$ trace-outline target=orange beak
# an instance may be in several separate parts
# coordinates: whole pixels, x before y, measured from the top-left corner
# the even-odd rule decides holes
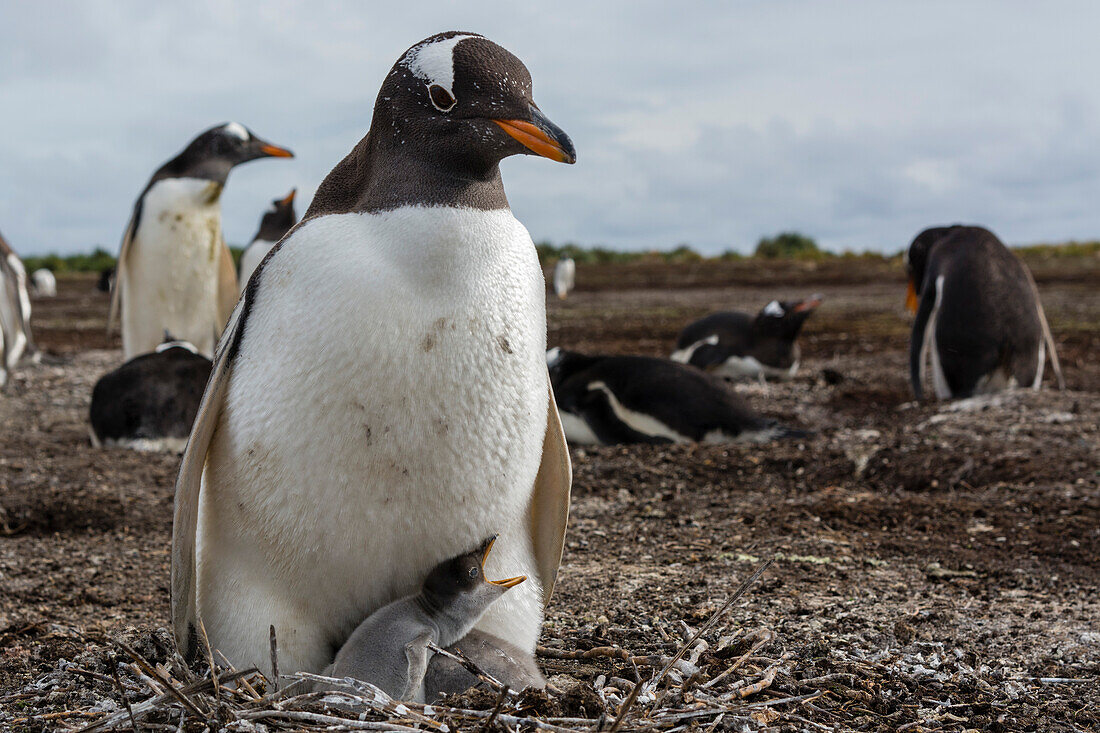
[[[574,163],[574,157],[565,151],[561,144],[537,126],[524,120],[505,120],[493,119],[492,121],[502,128],[507,134],[538,155],[563,163]]]
[[[283,199],[278,202],[283,205],[287,205],[291,204],[294,200],[296,193],[296,189],[292,189],[290,193]]]
[[[793,309],[794,312],[802,312],[808,310],[815,310],[823,301],[823,297],[819,295],[815,295],[798,303]]]
[[[906,308],[912,313],[916,313],[919,304],[919,300],[913,279],[910,276],[908,283],[906,303]]]
[[[274,145],[267,143],[260,146],[261,152],[270,157],[290,158],[294,157],[292,152],[290,150]]]
[[[490,580],[486,579],[488,583],[506,588],[511,588],[527,580],[526,576],[517,576],[515,577],[499,580]],[[496,539],[496,535],[488,541],[481,559],[482,573],[484,577],[484,564]]]

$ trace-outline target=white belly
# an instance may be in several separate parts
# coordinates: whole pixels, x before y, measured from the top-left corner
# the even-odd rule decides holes
[[[223,324],[219,323],[217,295],[219,261],[222,238],[218,197],[221,185],[198,179],[166,179],[155,184],[145,195],[140,221],[120,277],[122,301],[122,330],[125,359],[154,350],[164,339],[165,330],[175,338],[193,343],[201,354],[210,357]]]
[[[340,643],[367,614],[417,586],[435,563],[471,548],[490,534],[501,533],[489,561],[489,576],[536,575],[527,527],[527,505],[540,460],[547,410],[544,295],[538,262],[528,233],[509,213],[434,208],[322,217],[299,229],[266,266],[230,378],[224,411],[209,455],[199,522],[198,605],[213,642],[239,663],[263,662],[269,622],[286,642],[289,668],[320,669],[332,659],[330,645]],[[531,580],[498,601],[483,620],[518,645],[533,649],[541,618],[541,591]]]
[[[22,261],[14,254],[9,254],[8,263],[13,275],[3,277],[0,286],[0,328],[3,332],[4,339],[0,341],[0,346],[6,345],[6,351],[0,350],[4,357],[6,369],[10,370],[14,368],[22,356],[29,342],[27,331],[30,322],[31,306],[27,288],[26,273]]]
[[[239,288],[242,294],[246,287],[252,274],[263,259],[276,243],[264,240],[255,240],[244,251],[241,256],[240,265]]]

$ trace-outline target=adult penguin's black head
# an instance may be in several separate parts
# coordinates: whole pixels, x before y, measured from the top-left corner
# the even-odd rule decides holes
[[[296,194],[296,189],[292,189],[284,198],[274,200],[271,207],[263,215],[259,229],[254,239],[272,242],[277,242],[285,235],[287,231],[297,223],[297,218],[294,206],[294,201]]]
[[[569,137],[540,110],[533,99],[531,74],[516,56],[480,35],[452,31],[432,36],[407,50],[392,68],[380,89],[371,130],[373,135],[388,138],[391,148],[455,172],[478,176],[494,171],[501,159],[518,153],[539,155],[559,162],[574,163],[575,151]]]
[[[961,227],[957,225],[945,227],[934,227],[926,229],[919,234],[910,245],[904,256],[908,278],[908,285],[906,305],[907,309],[915,313],[918,306],[929,256],[934,245]]]
[[[159,170],[156,177],[189,177],[206,179],[224,184],[231,169],[239,164],[265,157],[289,158],[294,156],[290,150],[268,142],[256,136],[247,127],[235,122],[229,122],[208,129],[194,138],[182,152]]]

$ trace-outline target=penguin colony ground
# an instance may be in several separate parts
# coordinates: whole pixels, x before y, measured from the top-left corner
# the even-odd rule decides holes
[[[571,139],[534,103],[532,78],[520,59],[480,35],[448,31],[428,38],[402,53],[382,83],[368,132],[322,182],[301,222],[296,221],[294,193],[275,200],[241,262],[239,281],[220,229],[220,198],[232,167],[255,159],[293,156],[233,121],[207,129],[156,171],[132,208],[113,287],[112,318],[120,315],[125,363],[95,384],[89,414],[96,445],[184,451],[176,487],[171,576],[172,627],[181,653],[194,657],[201,636],[238,668],[269,665],[271,628],[278,632],[280,671],[359,676],[404,699],[423,700],[466,688],[471,674],[428,652],[428,642],[463,651],[512,687],[543,686],[533,653],[560,564],[569,509],[571,466],[566,443],[767,442],[809,434],[757,415],[724,380],[791,379],[799,369],[798,333],[823,298],[768,302],[757,315],[721,311],[685,327],[670,358],[582,354],[546,346],[545,285],[530,235],[509,209],[498,163],[518,153],[570,164],[577,159]],[[1062,376],[1034,281],[1017,258],[986,229],[958,226],[925,230],[912,242],[907,257],[914,321],[910,365],[917,399],[929,379],[942,400],[1041,383],[1046,358]],[[1,238],[3,379],[25,354],[33,353],[26,271]],[[553,290],[563,300],[573,285],[576,263],[565,257],[554,267]],[[51,273],[39,271],[33,280],[44,297],[56,289]]]

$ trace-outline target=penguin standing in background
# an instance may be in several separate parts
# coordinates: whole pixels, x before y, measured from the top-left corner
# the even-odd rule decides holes
[[[47,268],[41,268],[32,272],[31,281],[34,287],[35,294],[39,297],[56,297],[57,293],[57,288],[56,279],[53,273]]]
[[[259,229],[251,242],[241,255],[240,263],[239,284],[241,292],[246,288],[251,275],[262,260],[274,246],[298,221],[293,203],[297,189],[293,189],[286,197],[272,201],[272,207],[262,217]]]
[[[758,443],[784,437],[804,437],[807,433],[785,427],[757,415],[719,379],[695,369],[664,359],[639,356],[590,356],[555,348],[547,351],[547,361],[562,422],[569,441],[576,444],[610,445],[636,443],[740,442]]]
[[[390,70],[379,92],[370,131],[322,182],[304,219],[273,249],[253,275],[226,329],[177,479],[173,532],[172,612],[175,637],[185,655],[193,652],[200,618],[212,645],[237,666],[268,665],[270,624],[277,630],[281,671],[320,671],[363,619],[395,599],[413,593],[433,567],[498,531],[501,549],[488,559],[488,571],[515,570],[530,578],[491,606],[475,627],[498,637],[531,658],[562,554],[572,472],[545,365],[545,282],[531,236],[510,212],[498,165],[503,158],[529,153],[572,164],[573,144],[534,104],[530,74],[518,58],[480,35],[450,32],[433,36],[407,50]]]
[[[558,298],[564,300],[575,285],[575,263],[573,259],[564,255],[556,264],[553,273],[553,288]]]
[[[9,372],[15,367],[24,355],[37,359],[38,352],[31,335],[30,327],[31,303],[28,291],[26,270],[21,260],[4,238],[0,234],[0,357],[0,386],[6,384]]]
[[[800,351],[796,340],[805,322],[823,300],[822,296],[814,295],[799,302],[771,301],[755,316],[735,311],[714,313],[690,324],[678,335],[677,350],[670,355],[672,360],[693,365],[717,376],[735,380],[772,378],[783,380],[793,378],[800,365]]]
[[[905,256],[909,283],[907,307],[916,314],[910,342],[910,377],[916,399],[923,399],[923,383],[930,377],[938,399],[963,398],[1025,385],[1040,389],[1047,349],[1060,389],[1064,389],[1064,382],[1053,339],[1032,276],[1022,262],[991,232],[981,227],[956,225],[926,229],[914,239]]]
[[[152,352],[141,354],[101,377],[93,388],[89,413],[92,443],[96,447],[121,447],[145,451],[164,451],[179,452],[183,450],[199,407],[212,364],[189,343],[176,340],[165,333],[165,341]]]
[[[235,268],[222,234],[220,196],[233,166],[264,157],[293,157],[290,151],[259,139],[241,124],[230,122],[202,132],[182,152],[157,170],[137,200],[121,246],[108,326],[112,326],[121,309],[123,350],[127,360],[156,348],[166,331],[194,345],[203,354],[210,357],[238,295]]]

